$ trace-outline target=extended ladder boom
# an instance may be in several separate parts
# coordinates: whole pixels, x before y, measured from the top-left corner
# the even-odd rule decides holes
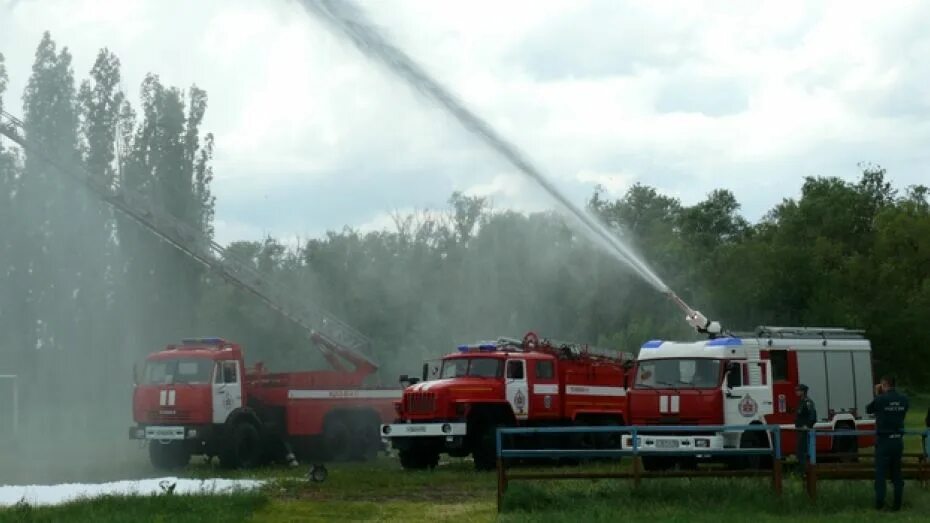
[[[183,253],[211,269],[233,284],[255,296],[284,317],[308,331],[313,340],[323,339],[343,347],[370,365],[373,371],[378,365],[363,352],[369,349],[369,339],[365,336],[330,313],[314,305],[290,299],[271,281],[249,263],[241,261],[216,242],[208,238],[198,229],[155,206],[139,193],[125,187],[115,188],[103,183],[80,166],[68,168],[66,161],[52,156],[28,140],[25,134],[23,122],[4,111],[0,111],[0,134],[4,135],[30,153],[40,157],[65,176],[78,182],[101,199]]]

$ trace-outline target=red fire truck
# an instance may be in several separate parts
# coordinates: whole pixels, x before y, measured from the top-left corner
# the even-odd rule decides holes
[[[269,454],[289,455],[291,445],[299,456],[324,449],[329,458],[343,458],[354,454],[369,455],[379,443],[378,424],[389,415],[391,398],[400,397],[400,390],[362,389],[361,382],[375,371],[376,364],[364,354],[370,346],[368,338],[302,294],[259,271],[255,259],[245,259],[213,240],[204,230],[155,205],[144,195],[124,185],[117,188],[68,159],[27,138],[23,122],[0,110],[0,133],[82,186],[117,211],[197,263],[209,268],[212,273],[257,299],[308,333],[334,370],[272,374],[260,366],[250,371],[245,370],[241,347],[218,338],[193,339],[148,356],[142,382],[137,384],[132,402],[136,426],[130,429],[130,437],[148,441],[152,463],[162,468],[186,464],[193,453],[220,457],[223,463],[233,466],[251,466]],[[355,369],[347,369],[341,360],[347,360]]]
[[[251,369],[245,369],[242,347],[220,338],[189,339],[148,356],[133,395],[133,416],[137,425],[129,429],[130,438],[148,441],[151,463],[158,468],[174,468],[186,465],[192,455],[218,456],[224,466],[249,468],[270,460],[321,459],[370,459],[381,447],[378,426],[394,417],[393,402],[402,395],[400,389],[364,388],[361,383],[377,369],[369,360],[316,333],[313,338],[329,360],[334,370],[270,373],[260,363]],[[338,357],[354,365],[354,370],[346,367]]]
[[[872,398],[873,381],[870,344],[861,331],[833,328],[763,327],[750,334],[720,335],[708,340],[693,342],[650,341],[643,345],[637,359],[634,382],[628,392],[629,410],[628,422],[632,425],[715,425],[776,424],[782,427],[781,449],[783,453],[795,453],[798,432],[793,431],[794,413],[799,400],[794,391],[799,382],[808,385],[819,418],[814,430],[874,429],[874,420],[865,414],[865,407]],[[716,433],[654,434],[641,437],[640,446],[654,450],[710,449],[771,447],[772,443],[765,432],[733,431]],[[817,453],[856,453],[858,448],[873,445],[871,437],[817,437]],[[652,469],[696,465],[696,460],[667,456],[652,456],[644,460],[644,466]],[[622,441],[627,448],[632,443],[628,435]]]
[[[414,380],[404,391],[402,401],[396,403],[397,417],[394,423],[381,425],[381,433],[398,451],[401,464],[406,469],[435,468],[441,453],[462,457],[472,454],[477,469],[489,469],[495,466],[495,431],[498,426],[579,424],[586,425],[625,424],[626,386],[632,355],[614,352],[610,355],[598,353],[588,347],[541,340],[533,333],[529,333],[521,340],[502,339],[494,342],[458,346],[458,352],[442,357],[431,373],[425,365],[423,381]],[[532,440],[520,444],[534,445]]]

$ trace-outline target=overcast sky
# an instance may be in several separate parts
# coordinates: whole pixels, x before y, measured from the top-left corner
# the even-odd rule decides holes
[[[753,221],[784,197],[797,195],[803,175],[827,175],[856,179],[858,162],[881,163],[898,186],[930,182],[925,169],[930,143],[930,2],[757,2],[485,1],[385,0],[362,2],[370,16],[430,71],[533,158],[578,202],[584,202],[598,183],[616,197],[637,180],[693,204],[715,188],[732,189]],[[496,208],[540,209],[552,206],[543,196],[447,117],[314,21],[292,0],[135,1],[129,0],[0,0],[0,45],[11,78],[6,107],[16,113],[41,33],[49,29],[57,43],[72,50],[77,78],[85,77],[99,48],[107,46],[122,60],[124,89],[135,99],[144,73],[157,72],[166,84],[203,87],[211,97],[204,127],[216,134],[217,240],[308,237],[347,225],[367,229],[388,226],[390,211],[442,207],[453,190],[492,197]]]

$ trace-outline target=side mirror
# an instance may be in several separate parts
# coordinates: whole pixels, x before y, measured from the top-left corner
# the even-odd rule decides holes
[[[140,379],[138,365],[135,363],[133,363],[133,385],[136,386],[139,384]]]
[[[410,377],[406,374],[404,374],[399,376],[399,381],[401,384],[412,385],[416,384],[420,381],[418,378],[414,377]]]
[[[429,365],[428,363],[423,363],[422,370],[422,380],[420,381],[427,381],[428,379]]]

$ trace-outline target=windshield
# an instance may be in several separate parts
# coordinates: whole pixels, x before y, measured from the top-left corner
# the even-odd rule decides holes
[[[176,359],[148,361],[145,368],[144,384],[156,385],[169,384],[206,384],[210,382],[210,376],[213,365],[213,360],[194,358],[180,358]]]
[[[721,361],[716,359],[692,359],[671,359],[649,360],[639,362],[636,380],[636,385],[645,388],[651,387],[694,388],[714,388],[720,385],[721,372]]]
[[[498,378],[502,377],[502,369],[501,360],[496,358],[456,358],[443,360],[441,378],[472,377]]]

